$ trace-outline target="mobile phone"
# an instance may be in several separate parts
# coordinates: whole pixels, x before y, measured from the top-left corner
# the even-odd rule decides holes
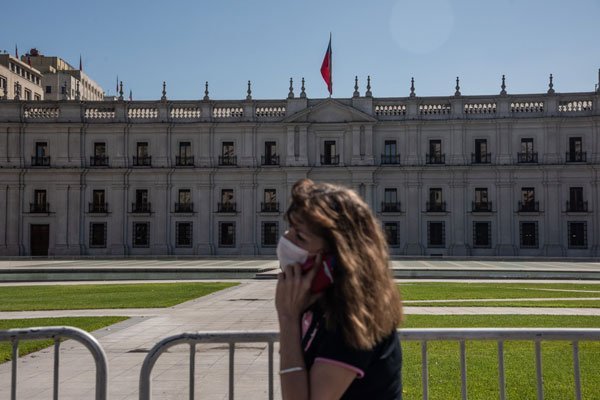
[[[320,266],[315,266],[316,257],[309,257],[302,266],[302,273],[304,274],[314,267],[319,268],[311,284],[311,293],[319,293],[323,291],[333,284],[333,270],[335,267],[336,262],[335,257],[331,254],[324,254],[322,257],[322,261]]]

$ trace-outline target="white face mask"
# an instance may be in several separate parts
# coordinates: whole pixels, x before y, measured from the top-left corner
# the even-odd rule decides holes
[[[309,252],[297,246],[289,240],[283,236],[281,236],[278,243],[277,248],[277,255],[280,265],[282,272],[286,266],[291,264],[298,263],[303,264],[307,259],[309,255]]]

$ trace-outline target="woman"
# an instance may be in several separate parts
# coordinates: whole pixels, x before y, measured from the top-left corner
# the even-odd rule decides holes
[[[318,184],[306,178],[295,183],[292,189],[291,203],[285,215],[290,228],[279,241],[277,252],[283,272],[279,273],[275,299],[280,327],[280,374],[283,399],[401,399],[401,352],[396,330],[402,316],[400,297],[388,267],[388,250],[383,232],[368,206],[353,190],[330,184]],[[325,255],[334,282],[321,293],[313,293],[313,280],[318,275],[327,276],[320,267]],[[315,266],[303,274],[302,264],[313,259]]]

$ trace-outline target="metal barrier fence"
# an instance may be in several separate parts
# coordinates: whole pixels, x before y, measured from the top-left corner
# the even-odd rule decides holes
[[[541,341],[572,341],[573,366],[575,399],[581,400],[581,385],[579,361],[579,341],[600,341],[600,329],[580,329],[560,328],[556,329],[510,328],[455,328],[433,329],[398,329],[399,340],[404,341],[417,341],[421,343],[422,364],[421,369],[423,400],[429,399],[428,364],[428,341],[458,341],[460,345],[461,395],[462,400],[467,400],[466,348],[465,341],[496,341],[498,345],[498,367],[499,399],[506,400],[506,392],[504,360],[504,341],[532,341],[535,345],[535,356],[537,391],[537,399],[542,400],[544,396],[543,391]],[[278,341],[279,333],[275,331],[254,332],[236,331],[227,332],[185,333],[165,338],[151,349],[144,360],[140,375],[139,395],[140,400],[151,400],[151,375],[153,367],[160,355],[172,346],[186,344],[190,345],[189,398],[194,400],[195,376],[195,363],[196,345],[206,343],[227,343],[229,347],[229,399],[234,399],[234,356],[236,343],[268,343],[268,387],[269,399],[273,400],[273,345]]]
[[[17,370],[18,348],[20,341],[42,339],[54,339],[54,360],[53,383],[53,399],[58,400],[59,386],[59,381],[60,339],[63,338],[75,340],[85,346],[90,352],[94,358],[96,366],[96,373],[95,400],[107,400],[107,387],[108,366],[106,356],[103,349],[95,338],[88,333],[78,328],[70,327],[35,327],[37,328],[13,329],[0,331],[0,342],[9,340],[12,344],[11,398],[11,400],[16,400],[17,380]]]

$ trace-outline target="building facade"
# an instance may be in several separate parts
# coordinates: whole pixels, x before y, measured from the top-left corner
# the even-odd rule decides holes
[[[43,100],[42,79],[42,75],[39,70],[11,55],[7,53],[0,54],[0,98],[5,100],[9,99],[32,100]]]
[[[74,67],[60,57],[52,56],[45,56],[39,53],[37,49],[31,49],[29,53],[21,57],[22,62],[28,63],[41,72],[42,76],[41,86],[44,92],[43,100],[68,100],[99,101],[103,100],[104,94],[103,88],[86,74],[81,64],[78,69]]]
[[[372,98],[370,91],[350,98],[308,99],[304,91],[297,97],[291,88],[287,100],[253,100],[250,91],[245,101],[213,101],[207,97],[197,101],[124,101],[104,102],[54,101],[32,102],[5,100],[0,103],[0,255],[274,255],[278,238],[287,227],[283,217],[291,187],[300,178],[339,183],[353,188],[369,203],[384,227],[392,255],[519,256],[600,257],[600,92],[556,93],[550,88],[547,94],[511,95],[465,96],[425,97]]]

